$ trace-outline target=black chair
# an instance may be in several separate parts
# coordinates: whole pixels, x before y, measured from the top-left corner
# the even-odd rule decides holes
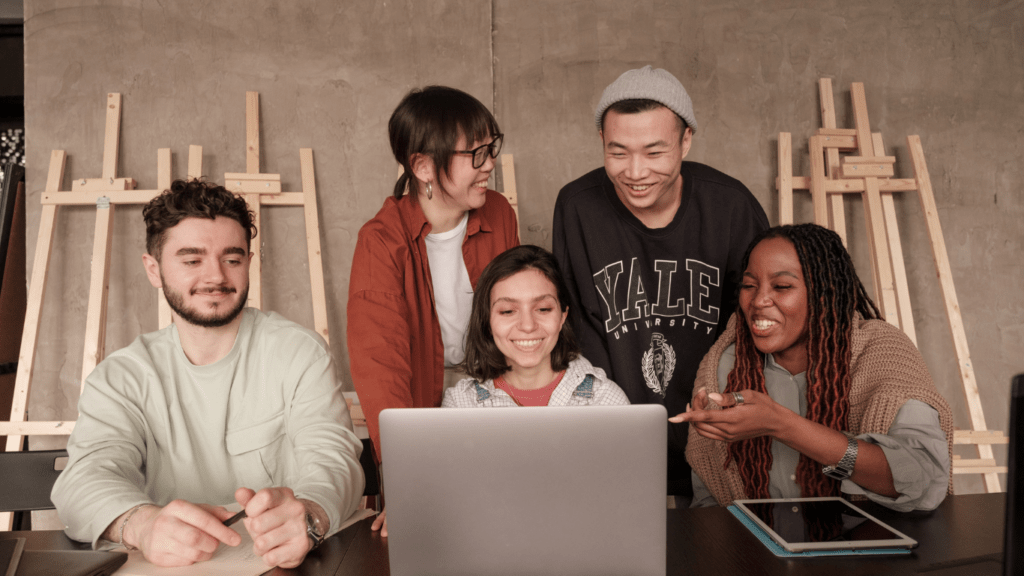
[[[376,460],[375,451],[371,439],[362,439],[363,449],[360,459],[360,463],[363,469],[365,477],[365,481],[364,496],[370,497],[374,497],[376,511],[381,512],[381,496],[379,471],[376,464]]]
[[[46,451],[7,452],[0,453],[0,512],[14,512],[13,530],[31,530],[31,511],[55,509],[50,497],[50,492],[66,461],[68,454],[66,450],[50,450]]]

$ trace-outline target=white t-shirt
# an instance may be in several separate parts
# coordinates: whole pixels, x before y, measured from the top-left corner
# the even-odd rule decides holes
[[[435,307],[438,316],[444,349],[444,358],[446,366],[454,366],[463,361],[465,356],[465,337],[471,312],[473,296],[473,288],[464,261],[462,247],[466,233],[468,220],[467,212],[458,225],[450,231],[434,234],[428,234],[426,238],[427,256],[431,273]]]

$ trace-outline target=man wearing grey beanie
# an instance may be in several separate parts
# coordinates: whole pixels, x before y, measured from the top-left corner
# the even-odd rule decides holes
[[[700,360],[722,332],[735,308],[743,255],[752,237],[769,226],[761,205],[741,182],[704,164],[684,161],[698,127],[691,99],[682,84],[668,71],[647,66],[626,72],[605,89],[594,115],[604,151],[604,165],[561,188],[556,204],[553,225],[553,250],[568,284],[571,304],[578,312],[576,330],[585,357],[601,369],[624,390],[632,403],[661,403],[671,415],[686,411]],[[669,423],[668,428],[668,493],[687,503],[692,495],[690,469],[685,459],[687,425]]]

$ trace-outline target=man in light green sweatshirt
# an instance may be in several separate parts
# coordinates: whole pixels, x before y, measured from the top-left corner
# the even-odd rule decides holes
[[[256,232],[244,199],[219,186],[196,180],[178,181],[144,208],[148,248],[142,259],[150,282],[163,291],[174,314],[171,326],[139,337],[127,347],[110,355],[89,375],[79,405],[80,415],[68,444],[69,460],[51,495],[70,538],[99,545],[104,540],[141,550],[152,563],[170,567],[209,560],[219,545],[239,545],[239,535],[222,522],[233,514],[218,505],[237,501],[248,515],[244,522],[254,541],[254,551],[270,566],[293,567],[355,510],[363,490],[359,440],[355,437],[329,350],[319,335],[277,315],[246,307],[251,240]]]

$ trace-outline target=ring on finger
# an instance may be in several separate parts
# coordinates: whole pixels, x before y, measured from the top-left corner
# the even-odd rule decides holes
[[[740,392],[733,392],[732,394],[733,396],[735,405],[738,406],[744,404],[745,400]]]

